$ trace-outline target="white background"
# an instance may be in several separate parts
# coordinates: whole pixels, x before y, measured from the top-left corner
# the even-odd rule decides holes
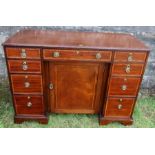
[[[145,25],[154,26],[155,20],[155,9],[154,0],[0,0],[0,25],[9,25],[7,26],[13,25],[17,26],[18,25],[25,25],[23,26],[30,25],[49,25],[62,26],[66,25],[71,26],[80,26],[78,25],[87,26],[94,26],[92,25],[101,26],[133,26],[131,25],[138,26]]]
[[[155,6],[153,0],[106,0],[88,0],[90,1],[82,0],[42,0],[43,1],[38,0],[34,1],[30,0],[4,0],[0,2],[0,25],[3,26],[71,26],[155,26]],[[45,155],[51,154],[55,155],[59,154],[64,155],[91,155],[89,154],[98,155],[104,154],[123,155],[155,155],[155,129],[0,129],[0,154],[3,155]]]

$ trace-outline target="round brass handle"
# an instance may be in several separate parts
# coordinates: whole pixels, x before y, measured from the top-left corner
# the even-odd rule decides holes
[[[126,73],[130,73],[131,70],[130,65],[127,65],[125,71]]]
[[[119,110],[122,109],[122,104],[119,104],[117,107]]]
[[[121,88],[124,92],[127,88],[127,86],[126,85],[122,85]]]
[[[102,56],[101,53],[97,53],[96,55],[96,59],[101,59]]]
[[[51,89],[53,89],[53,84],[51,82],[49,85],[49,89],[53,90]]]
[[[25,88],[29,88],[30,87],[30,83],[29,82],[25,82],[24,84]]]
[[[23,48],[21,51],[21,58],[26,58],[27,57],[26,52],[25,48],[24,50]]]
[[[60,53],[58,52],[54,52],[53,55],[53,57],[58,58],[56,57],[60,57]]]
[[[28,108],[32,107],[32,103],[30,102],[28,102],[27,105],[27,107],[30,107]]]

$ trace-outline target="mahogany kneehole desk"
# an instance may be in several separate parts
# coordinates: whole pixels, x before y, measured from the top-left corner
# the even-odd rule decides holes
[[[133,36],[128,34],[103,33],[87,32],[74,32],[35,30],[24,30],[17,33],[11,37],[3,44],[5,53],[12,95],[15,114],[14,119],[16,123],[22,123],[23,121],[36,120],[42,123],[48,123],[48,113],[67,113],[90,114],[99,114],[99,120],[101,126],[112,122],[117,121],[125,125],[129,125],[133,123],[132,115],[146,64],[149,52],[149,49],[140,41]]]

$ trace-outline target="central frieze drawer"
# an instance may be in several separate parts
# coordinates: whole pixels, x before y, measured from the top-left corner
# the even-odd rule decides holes
[[[42,93],[42,76],[38,75],[19,75],[15,74],[17,75],[11,75],[12,86],[13,92],[14,93],[24,93],[22,94],[27,93]]]
[[[91,60],[98,61],[110,62],[111,60],[112,52],[110,51],[94,51],[78,50],[65,50],[49,49],[44,49],[43,52],[43,59],[48,60],[82,60],[87,61]]]
[[[9,72],[12,73],[26,73],[24,72],[29,73],[41,73],[41,62],[39,61],[35,61],[25,60],[27,61],[23,60],[25,61],[21,60],[8,60],[8,64]]]
[[[112,77],[110,81],[108,94],[112,96],[112,95],[116,95],[121,96],[119,95],[135,96],[137,95],[139,85],[141,80],[140,78],[136,78],[128,77],[129,78],[123,77]]]

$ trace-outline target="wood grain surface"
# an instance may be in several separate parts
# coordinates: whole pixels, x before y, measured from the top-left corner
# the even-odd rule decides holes
[[[117,33],[89,32],[76,32],[66,31],[36,30],[22,30],[11,37],[2,45],[9,46],[25,46],[32,47],[30,46],[41,47],[64,48],[79,48],[86,49],[106,49],[119,50],[117,49],[124,50],[140,50],[148,51],[149,49],[148,47],[144,45],[141,41],[137,39],[133,36],[129,34]]]

